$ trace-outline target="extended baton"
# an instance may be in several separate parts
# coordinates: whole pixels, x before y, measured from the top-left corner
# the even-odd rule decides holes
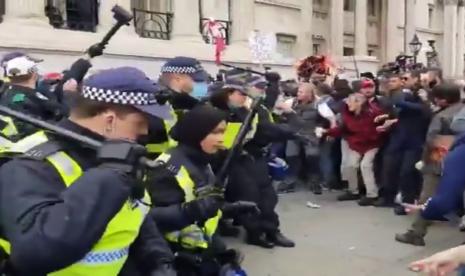
[[[20,112],[11,109],[0,104],[0,113],[14,118],[41,129],[47,130],[65,138],[75,141],[95,149],[102,147],[103,143],[91,138],[69,130],[51,123],[41,120]],[[158,166],[156,162],[145,157],[140,157],[140,163],[145,166],[149,168],[155,168]]]

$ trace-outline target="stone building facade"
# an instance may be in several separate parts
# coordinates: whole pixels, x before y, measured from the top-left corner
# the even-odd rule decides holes
[[[418,60],[425,63],[432,52],[429,43],[433,43],[446,76],[459,77],[463,75],[465,44],[465,9],[463,0],[0,0],[0,9],[4,14],[0,29],[0,54],[15,49],[22,49],[44,58],[43,68],[47,71],[57,71],[72,63],[88,46],[100,40],[113,23],[111,8],[115,3],[135,11],[135,21],[118,33],[107,48],[106,55],[95,60],[95,69],[115,66],[128,65],[138,66],[152,75],[158,74],[160,65],[167,58],[179,55],[193,56],[205,62],[207,70],[213,73],[217,70],[214,60],[214,46],[210,44],[205,29],[205,24],[209,17],[222,21],[228,46],[223,59],[228,62],[255,67],[262,67],[254,63],[248,44],[249,34],[255,30],[264,33],[271,33],[276,37],[277,45],[273,58],[265,63],[288,78],[293,77],[292,65],[297,58],[315,54],[329,54],[337,65],[349,72],[375,70],[383,63],[393,60],[400,53],[410,54],[409,43],[416,33],[423,45],[418,55]],[[95,5],[94,14],[86,15],[90,25],[75,24],[77,2]],[[54,7],[55,17],[45,13],[45,7]]]

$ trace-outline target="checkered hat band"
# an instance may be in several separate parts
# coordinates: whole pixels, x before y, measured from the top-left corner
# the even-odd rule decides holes
[[[167,73],[186,74],[193,74],[197,72],[198,70],[197,68],[189,66],[180,67],[174,66],[163,66],[161,70],[162,73]]]
[[[244,86],[233,84],[225,84],[223,88],[229,89],[233,89],[237,90],[242,91],[245,89]]]
[[[79,262],[80,264],[91,265],[107,265],[123,260],[128,257],[129,249],[130,248],[126,247],[125,248],[113,250],[112,251],[94,252],[90,252]]]
[[[258,79],[253,79],[249,80],[248,85],[253,86],[260,84],[265,82],[265,80],[261,78],[256,78]]]
[[[144,92],[135,92],[121,91],[108,89],[104,89],[93,87],[85,86],[83,90],[82,95],[84,98],[92,100],[101,102],[117,104],[126,105],[149,105],[153,103],[150,93]]]

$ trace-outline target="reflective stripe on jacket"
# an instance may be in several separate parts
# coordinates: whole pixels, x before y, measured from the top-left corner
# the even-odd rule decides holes
[[[101,238],[83,258],[72,265],[61,270],[48,274],[56,276],[67,275],[86,275],[109,276],[118,275],[124,264],[128,256],[129,248],[139,234],[139,230],[147,213],[149,208],[137,201],[130,202],[129,199],[108,224]],[[64,151],[59,151],[50,155],[45,159],[55,168],[66,186],[70,187],[83,173],[80,165]],[[24,153],[41,144],[48,142],[49,140],[44,131],[40,131],[19,141],[12,146],[11,150],[16,153]],[[9,245],[6,241],[2,240],[0,244],[10,254]]]
[[[165,238],[170,242],[179,244],[186,249],[192,249],[199,248],[204,249],[208,248],[210,242],[213,235],[217,229],[219,221],[222,215],[221,211],[218,211],[216,216],[206,221],[203,227],[193,224],[186,227],[179,231],[175,231],[165,234]],[[191,166],[183,165],[180,168],[175,177],[179,186],[181,187],[185,195],[185,202],[189,202],[196,199],[195,192],[195,184],[186,168]],[[167,164],[172,157],[169,153],[164,153],[156,160]],[[187,160],[183,161],[187,163]]]

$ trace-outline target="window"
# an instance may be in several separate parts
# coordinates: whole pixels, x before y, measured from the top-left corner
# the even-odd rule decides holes
[[[48,18],[51,25],[56,28],[62,28],[83,31],[95,32],[98,22],[98,5],[97,1],[61,0],[46,0],[45,13]]]
[[[131,5],[133,9],[136,33],[140,36],[146,38],[169,40],[171,32],[173,14],[169,12],[172,9],[170,0],[132,0]]]
[[[353,56],[354,54],[354,48],[346,47],[344,47],[343,50],[343,56]]]
[[[377,15],[376,10],[376,0],[368,0],[368,15],[371,16],[375,16]]]
[[[354,11],[354,1],[352,0],[344,0],[344,11]]]
[[[313,44],[313,53],[314,55],[318,55],[320,51],[320,44]]]
[[[297,38],[295,35],[285,34],[276,34],[277,44],[277,52],[284,58],[293,58],[294,56],[295,49]]]
[[[147,11],[158,12],[167,12],[171,11],[171,1],[169,0],[131,0],[132,2],[131,4],[133,8],[147,10]]]
[[[429,5],[428,10],[428,27],[431,28],[433,27],[433,23],[434,11],[434,7],[433,5]]]
[[[368,52],[368,56],[373,56],[374,50],[369,49]]]

